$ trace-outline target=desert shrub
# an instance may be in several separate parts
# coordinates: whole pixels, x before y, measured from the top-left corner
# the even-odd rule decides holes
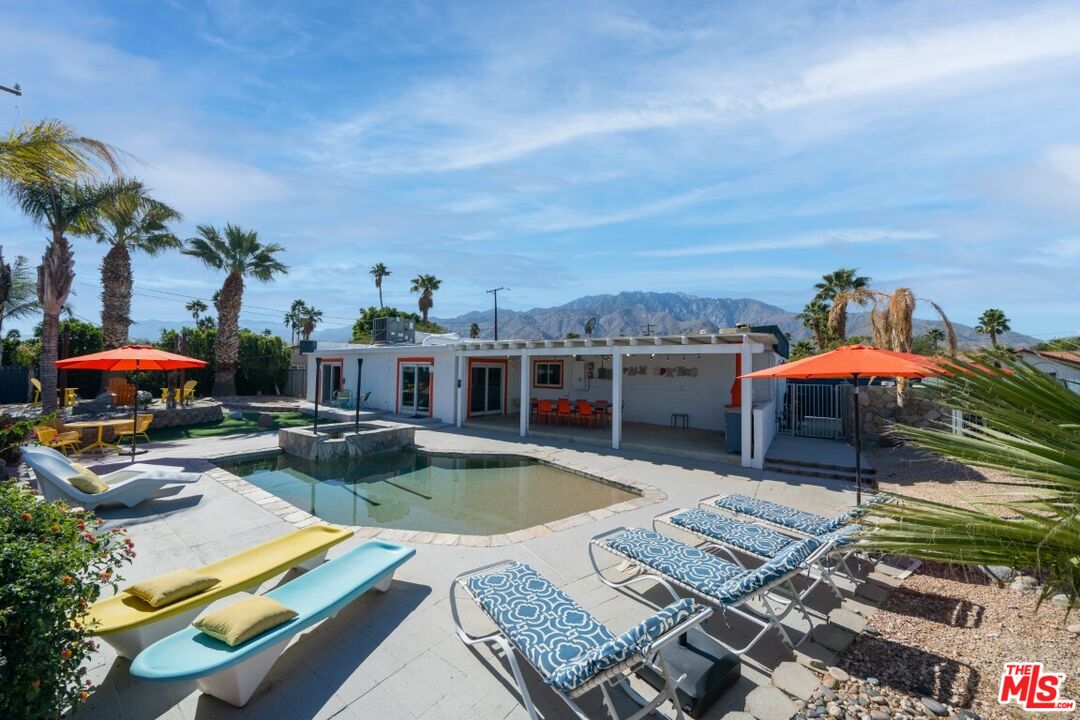
[[[9,481],[0,481],[0,717],[30,720],[53,718],[74,709],[89,696],[92,688],[81,665],[95,647],[83,622],[84,611],[99,597],[103,586],[117,587],[117,570],[134,556],[133,544],[120,530],[100,532],[100,522],[93,515],[73,512],[61,502],[41,502],[37,496]]]

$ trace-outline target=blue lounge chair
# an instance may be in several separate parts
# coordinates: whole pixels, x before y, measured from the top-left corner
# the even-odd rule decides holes
[[[450,587],[451,611],[458,636],[468,645],[487,643],[500,648],[510,665],[519,694],[531,720],[539,720],[515,655],[515,648],[581,720],[590,720],[574,700],[598,686],[611,717],[620,720],[608,686],[620,685],[642,708],[625,720],[644,718],[665,701],[672,699],[679,720],[684,718],[674,690],[681,678],[672,678],[659,650],[703,622],[713,611],[688,599],[678,599],[618,637],[526,563],[501,561],[458,575]],[[458,612],[456,588],[461,587],[499,628],[487,636],[472,636],[463,629]],[[651,702],[639,697],[626,682],[626,673],[641,665],[647,665],[664,679],[664,688]]]
[[[741,567],[747,568],[739,554],[746,555],[765,563],[801,541],[760,524],[748,522],[695,507],[695,509],[681,509],[656,516],[653,520],[653,529],[657,530],[658,524],[665,524],[693,535],[708,545],[723,552]],[[840,600],[844,599],[831,577],[833,571],[832,562],[836,562],[846,569],[842,557],[836,557],[837,551],[851,544],[858,525],[845,525],[832,534],[831,547],[826,547],[814,553],[816,561],[809,567],[818,577],[799,595],[804,598],[817,587],[820,582],[825,581]]]
[[[736,515],[746,516],[776,528],[785,533],[794,534],[802,537],[819,536],[833,531],[862,516],[870,505],[888,500],[888,495],[878,494],[867,499],[863,504],[831,518],[761,499],[742,495],[726,495],[707,498],[700,503],[707,507],[715,507]]]
[[[313,625],[334,615],[370,588],[384,592],[389,589],[395,570],[415,554],[414,549],[372,539],[266,594],[299,614],[294,618],[236,646],[230,646],[189,626],[151,645],[137,656],[131,666],[131,673],[136,677],[159,681],[196,680],[199,690],[238,707],[245,705],[291,639],[297,634]]]
[[[806,571],[807,563],[814,561],[824,545],[832,543],[832,538],[810,538],[793,544],[759,567],[749,570],[699,549],[646,529],[620,527],[595,536],[589,542],[589,554],[594,570],[601,581],[613,588],[620,588],[642,579],[648,579],[664,587],[676,599],[681,597],[674,587],[679,587],[727,613],[733,613],[761,628],[757,635],[742,648],[736,648],[721,638],[715,638],[738,656],[747,652],[771,629],[777,630],[786,644],[794,647],[803,641],[810,630],[794,643],[781,622],[796,606],[813,629],[814,621],[791,582],[794,577]],[[594,549],[602,549],[633,564],[640,573],[625,580],[611,580],[606,577],[596,561]],[[749,603],[755,600],[760,602],[765,612],[756,611]],[[778,596],[784,604],[778,612],[772,603]]]

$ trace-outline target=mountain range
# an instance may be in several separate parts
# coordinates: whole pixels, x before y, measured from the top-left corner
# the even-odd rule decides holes
[[[751,298],[708,298],[679,293],[628,291],[615,294],[584,296],[559,306],[518,311],[504,309],[499,311],[499,336],[504,338],[552,339],[565,337],[568,332],[584,335],[585,322],[596,317],[593,337],[651,334],[697,334],[702,331],[712,332],[741,323],[753,325],[777,325],[795,341],[809,339],[811,335],[798,318],[798,314]],[[431,318],[438,324],[466,338],[473,322],[479,325],[482,338],[493,338],[493,310],[471,312],[451,318]],[[156,339],[163,328],[176,329],[186,324],[181,322],[145,320],[132,327],[132,337]],[[965,349],[989,345],[989,337],[976,333],[973,327],[954,323],[960,346]],[[312,339],[334,342],[350,340],[351,327],[322,327],[313,332]],[[869,315],[865,312],[849,312],[848,336],[870,335]],[[1008,332],[999,337],[1005,345],[1028,346],[1038,343],[1038,339],[1016,332]],[[259,323],[257,327],[242,320],[242,325],[261,331],[265,328],[287,339],[290,333],[281,323]],[[917,318],[913,322],[913,335],[924,334],[930,327],[942,327],[941,321]]]

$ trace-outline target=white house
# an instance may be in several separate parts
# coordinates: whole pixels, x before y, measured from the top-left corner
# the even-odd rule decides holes
[[[787,342],[778,327],[741,327],[710,334],[545,340],[465,340],[457,336],[416,334],[411,342],[365,345],[318,342],[308,356],[307,400],[331,403],[337,391],[347,389],[354,398],[368,394],[363,408],[409,417],[425,416],[457,425],[514,428],[522,438],[542,419],[556,422],[564,418],[542,418],[537,412],[545,400],[567,399],[576,408],[579,400],[594,408],[607,406],[602,424],[616,450],[622,445],[624,422],[641,434],[642,428],[669,431],[672,427],[711,431],[707,435],[720,451],[730,428],[744,466],[761,467],[775,429],[776,383],[736,378],[743,372],[773,366],[787,356]],[[573,420],[565,416],[568,433]]]
[[[1056,379],[1068,388],[1080,394],[1080,352],[1074,351],[1039,351],[1028,349],[1020,349],[1018,352],[1023,359],[1046,374]]]

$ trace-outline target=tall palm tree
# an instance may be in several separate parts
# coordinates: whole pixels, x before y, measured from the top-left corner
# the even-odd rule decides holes
[[[129,190],[129,181],[119,180],[102,183],[71,183],[55,179],[48,182],[12,185],[10,192],[22,213],[49,229],[51,236],[38,271],[38,298],[43,311],[42,334],[42,356],[40,370],[42,409],[46,413],[56,410],[57,346],[59,327],[59,316],[67,301],[74,275],[72,249],[65,235]]]
[[[479,338],[481,332],[478,323],[474,322],[470,324],[469,332],[469,336],[471,339],[475,339]]]
[[[304,311],[308,308],[306,304],[302,299],[295,299],[292,304],[289,311],[285,315],[283,319],[285,325],[290,329],[291,335],[291,344],[295,345],[297,340],[298,335],[303,322]]]
[[[302,339],[306,341],[309,340],[312,333],[319,322],[321,322],[323,312],[312,307],[308,306],[303,311],[300,331],[301,329]]]
[[[6,137],[0,138],[0,184],[8,186],[41,184],[55,181],[74,182],[95,170],[96,165],[103,164],[113,171],[118,171],[114,150],[104,143],[78,135],[70,126],[55,120],[44,120],[37,123],[12,129]]]
[[[200,316],[209,309],[206,303],[199,299],[194,299],[185,305],[185,309],[192,314],[194,320],[197,328],[199,325]]]
[[[433,297],[433,293],[439,289],[442,281],[430,274],[422,274],[412,279],[411,292],[420,294],[418,301],[418,307],[421,313],[423,323],[427,323],[429,310],[434,306]]]
[[[930,348],[932,352],[936,352],[946,337],[945,331],[940,328],[932,327],[926,331],[925,335],[927,340],[930,344]]]
[[[382,285],[383,279],[391,275],[391,272],[384,263],[379,262],[372,267],[369,272],[373,277],[375,285],[379,293],[379,298],[380,308],[384,307],[383,306]]]
[[[805,327],[812,332],[818,351],[824,350],[829,345],[829,334],[828,327],[829,305],[819,297],[814,297],[804,308],[798,317]]]
[[[979,318],[978,323],[975,329],[977,333],[989,335],[992,348],[998,348],[998,334],[1010,331],[1009,320],[1001,309],[991,308],[984,311]]]
[[[239,349],[238,321],[244,289],[244,277],[249,276],[261,282],[268,282],[276,275],[287,273],[288,268],[274,256],[284,249],[276,243],[263,244],[259,242],[256,232],[227,224],[222,232],[210,225],[198,225],[199,236],[188,240],[188,246],[183,252],[200,260],[209,268],[226,272],[226,278],[215,301],[218,323],[214,346],[216,364],[213,394],[218,397],[235,395],[235,379]]]
[[[77,232],[94,238],[97,242],[111,246],[101,263],[102,303],[102,332],[104,349],[118,348],[126,343],[131,322],[132,275],[131,252],[143,252],[149,255],[155,255],[167,249],[177,249],[183,246],[181,240],[169,230],[168,223],[181,219],[180,213],[169,206],[151,197],[147,189],[140,181],[129,181],[125,192],[104,205],[80,223]]]
[[[818,291],[817,297],[823,301],[833,303],[829,313],[828,322],[831,339],[843,341],[846,337],[847,304],[851,302],[864,307],[872,298],[868,289],[871,278],[864,276],[858,276],[856,268],[840,268],[823,276],[821,282],[814,284]]]
[[[14,263],[6,263],[3,258],[1,246],[0,249],[0,332],[2,332],[3,322],[8,319],[20,319],[41,310],[37,298],[36,281],[31,272],[28,259],[23,256],[16,256]],[[3,359],[3,344],[0,342],[0,366]]]

